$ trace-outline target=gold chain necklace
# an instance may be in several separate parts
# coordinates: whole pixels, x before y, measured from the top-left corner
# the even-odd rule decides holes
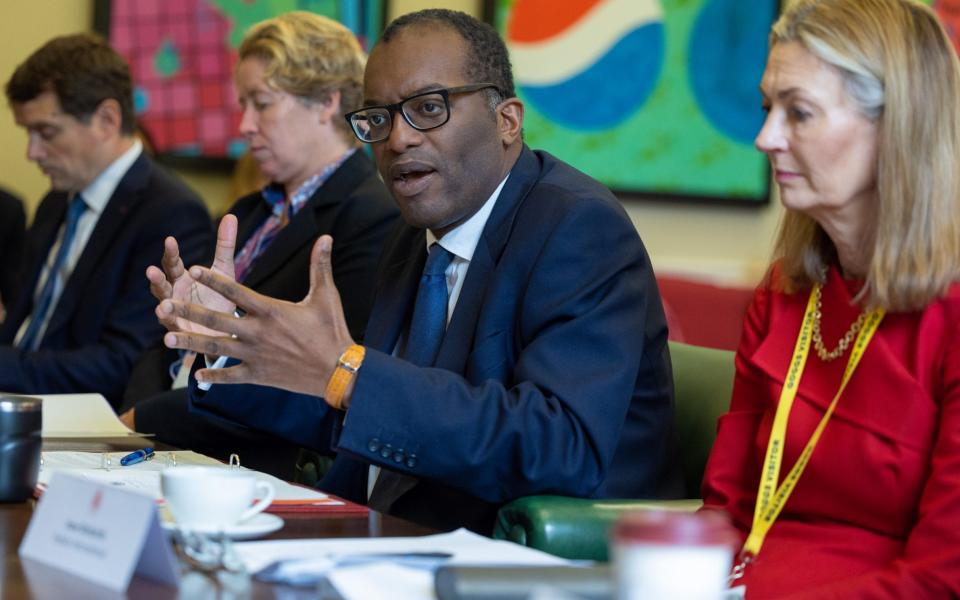
[[[840,340],[836,348],[829,352],[824,345],[821,333],[822,301],[821,284],[816,284],[813,289],[816,301],[812,328],[812,337],[815,349],[819,358],[825,362],[829,362],[841,357],[855,338],[862,327],[868,315],[867,311],[863,311],[850,327],[850,328]]]

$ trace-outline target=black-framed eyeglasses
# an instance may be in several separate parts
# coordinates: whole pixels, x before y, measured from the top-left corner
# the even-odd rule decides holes
[[[345,118],[360,141],[367,143],[379,142],[388,139],[393,127],[393,114],[398,111],[410,126],[420,131],[425,131],[437,128],[448,122],[450,118],[449,95],[468,93],[490,88],[499,90],[497,86],[491,83],[476,83],[457,87],[433,90],[417,94],[404,99],[397,103],[388,105],[366,107],[346,114]]]

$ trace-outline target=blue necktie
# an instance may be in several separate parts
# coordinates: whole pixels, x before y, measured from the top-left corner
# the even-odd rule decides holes
[[[400,356],[418,366],[428,367],[433,366],[446,328],[448,301],[446,270],[453,258],[452,254],[437,243],[432,243],[421,278],[408,333],[406,345]],[[416,484],[417,478],[385,469],[380,472],[369,499],[368,503],[370,507],[381,512],[389,512],[393,503]]]
[[[448,293],[445,273],[453,258],[451,253],[435,242],[430,249],[420,282],[405,348],[402,357],[418,366],[433,366],[446,328],[448,303]]]
[[[70,251],[80,217],[87,210],[87,205],[80,194],[76,194],[68,207],[62,241],[31,316],[31,321],[23,337],[18,345],[20,349],[31,351],[36,350],[42,340],[39,334],[47,315],[50,310],[55,289],[60,278],[60,272]]]

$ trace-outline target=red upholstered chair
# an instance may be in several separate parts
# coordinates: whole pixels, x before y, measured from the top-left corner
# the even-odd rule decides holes
[[[679,276],[662,275],[657,277],[660,294],[664,304],[671,340],[699,346],[736,351],[740,338],[744,316],[754,293],[752,288],[720,286]]]

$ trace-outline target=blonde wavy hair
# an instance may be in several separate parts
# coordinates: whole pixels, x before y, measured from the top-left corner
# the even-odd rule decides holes
[[[338,116],[334,121],[340,133],[349,144],[357,144],[356,139],[343,117],[345,113],[358,108],[362,100],[362,83],[366,57],[356,38],[346,27],[331,19],[317,14],[303,11],[294,11],[255,24],[247,32],[238,51],[240,61],[252,57],[262,59],[266,65],[265,76],[268,85],[296,96],[307,102],[326,102],[336,90],[341,94]]]
[[[872,234],[872,252],[864,287],[858,299],[866,305],[896,311],[920,310],[945,292],[960,276],[960,64],[949,38],[932,10],[914,0],[795,0],[772,28],[770,46],[795,41],[841,74],[847,93],[855,100],[864,115],[878,123],[877,208]],[[787,210],[781,223],[773,257],[781,264],[779,287],[788,293],[810,287],[816,281],[822,281],[828,265],[836,262],[836,249],[824,230],[810,216]]]

